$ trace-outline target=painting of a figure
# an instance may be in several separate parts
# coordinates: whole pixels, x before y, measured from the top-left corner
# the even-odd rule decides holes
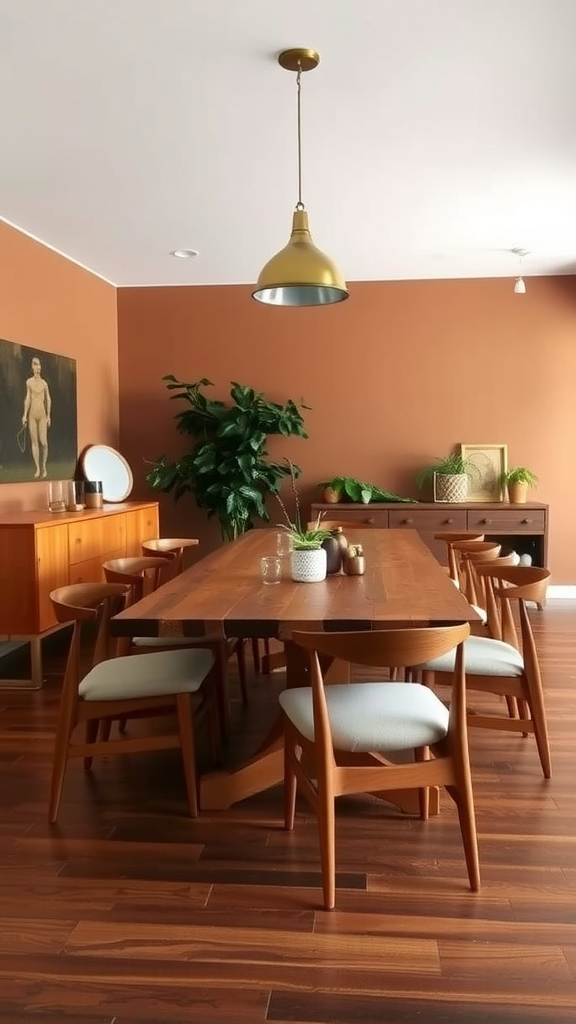
[[[0,483],[22,482],[41,479],[67,479],[73,477],[77,459],[77,423],[76,360],[0,339]]]

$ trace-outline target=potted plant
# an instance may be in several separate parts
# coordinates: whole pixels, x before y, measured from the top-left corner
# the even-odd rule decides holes
[[[330,531],[322,528],[321,523],[322,514],[319,513],[312,527],[302,520],[301,509],[296,482],[295,468],[292,463],[288,461],[288,472],[290,476],[295,508],[295,513],[292,519],[280,494],[276,492],[276,497],[284,514],[285,522],[278,525],[287,532],[292,541],[291,564],[292,577],[295,581],[304,582],[317,582],[325,579],[327,567],[327,551],[322,547],[323,541],[330,536]]]
[[[536,487],[538,483],[538,477],[530,469],[521,466],[511,468],[504,473],[502,477],[502,484],[507,486],[509,502],[514,504],[525,503],[527,499],[527,492],[529,487]]]
[[[342,501],[344,496],[343,482],[343,478],[335,477],[330,481],[318,484],[322,492],[322,500],[327,503],[338,503]]]
[[[366,504],[373,502],[391,503],[396,502],[413,502],[414,499],[402,497],[382,489],[376,485],[358,479],[350,476],[335,476],[331,480],[318,484],[322,491],[323,499],[328,503],[347,501]]]
[[[300,473],[298,467],[276,462],[268,457],[267,440],[270,435],[307,437],[300,408],[307,408],[303,402],[288,401],[283,405],[268,401],[263,394],[233,381],[230,393],[232,404],[207,397],[203,390],[213,383],[205,378],[192,383],[181,382],[171,374],[163,377],[172,399],[186,402],[186,408],[176,414],[178,432],[193,440],[188,449],[173,462],[162,456],[152,466],[146,477],[150,485],[165,492],[173,491],[177,501],[188,491],[194,494],[198,507],[208,510],[208,518],[217,516],[223,540],[232,540],[253,527],[256,519],[271,521],[264,501],[269,493],[276,494],[285,475]]]
[[[432,481],[433,487],[433,500],[440,502],[463,502],[467,500],[469,478],[477,471],[472,461],[456,452],[444,457],[439,457],[430,465],[425,467],[418,473],[416,479],[417,485],[421,490],[427,481]]]

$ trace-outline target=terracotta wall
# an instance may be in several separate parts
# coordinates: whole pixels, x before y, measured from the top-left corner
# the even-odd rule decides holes
[[[72,358],[77,361],[78,450],[90,443],[118,444],[118,357],[116,288],[4,223],[0,221],[0,338]],[[46,484],[32,482],[23,484],[1,484],[0,489],[0,512],[45,507]]]
[[[169,372],[186,381],[208,376],[215,384],[214,397],[226,397],[232,379],[252,386],[276,401],[304,398],[311,408],[305,415],[310,440],[275,439],[270,446],[271,454],[292,457],[303,468],[302,489],[307,501],[313,500],[318,482],[336,474],[353,475],[416,498],[415,471],[459,443],[507,443],[510,465],[528,465],[541,480],[532,497],[551,505],[551,537],[549,561],[556,584],[576,584],[576,479],[574,449],[576,438],[576,277],[528,279],[526,296],[514,295],[512,279],[352,284],[349,302],[325,309],[271,309],[255,304],[245,286],[124,289],[118,292],[121,447],[135,470],[135,498],[152,496],[145,482],[146,462],[164,453],[172,457],[182,450],[182,439],[175,433],[173,417],[178,407],[170,401],[160,377]],[[163,532],[201,536],[204,551],[218,543],[218,533],[188,495],[175,507],[172,496],[160,496]]]

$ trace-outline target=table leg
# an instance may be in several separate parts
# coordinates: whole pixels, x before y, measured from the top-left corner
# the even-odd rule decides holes
[[[275,720],[254,756],[232,769],[207,773],[200,778],[200,807],[204,810],[223,810],[248,797],[264,791],[282,782],[284,770],[283,755],[283,727],[282,716],[279,710]],[[308,667],[308,656],[305,650],[287,641],[283,655],[286,660],[286,672],[287,686],[301,685],[305,680]]]

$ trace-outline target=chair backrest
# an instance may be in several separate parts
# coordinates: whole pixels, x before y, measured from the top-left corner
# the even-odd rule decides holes
[[[80,660],[83,623],[93,622],[96,626],[91,659],[87,659],[90,668],[110,658],[113,654],[110,633],[110,617],[126,607],[126,600],[129,595],[129,588],[126,584],[112,583],[80,583],[58,588],[50,593],[50,598],[58,623],[73,623],[73,627],[67,659],[61,698],[62,708],[75,721],[74,709],[78,701],[78,687],[81,677],[81,667]]]
[[[433,534],[435,540],[443,541],[447,547],[447,554],[450,577],[456,582],[459,582],[458,567],[458,561],[455,554],[453,546],[456,542],[465,541],[484,541],[486,535],[467,531],[454,532],[450,531],[440,531]]]
[[[143,555],[159,556],[171,561],[173,574],[178,575],[183,570],[184,550],[199,544],[198,538],[153,538],[142,543],[142,551]]]
[[[107,583],[122,583],[130,587],[129,604],[133,604],[155,590],[159,585],[162,570],[166,568],[167,563],[165,558],[149,556],[135,556],[108,560],[102,565]]]
[[[533,566],[504,565],[491,562],[476,564],[475,571],[485,581],[488,622],[492,618],[499,619],[502,640],[520,649],[517,632],[512,610],[512,601],[518,602],[521,644],[525,664],[529,661],[537,666],[536,649],[526,602],[534,602],[540,605],[545,602],[547,589],[551,575],[549,570]]]
[[[293,642],[309,651],[310,656],[315,728],[315,744],[322,749],[322,756],[332,757],[332,741],[324,687],[323,675],[334,659],[365,666],[378,667],[384,666],[409,667],[423,663],[457,648],[457,652],[450,707],[450,730],[455,729],[462,738],[466,720],[465,670],[464,663],[464,642],[470,633],[470,626],[466,623],[452,626],[345,632],[340,633],[292,632]]]
[[[477,540],[467,539],[453,542],[451,546],[452,554],[463,593],[471,604],[480,604],[482,599],[478,592],[477,581],[472,565],[478,562],[495,559],[501,554],[501,544],[495,541]]]
[[[500,617],[494,614],[495,609],[494,602],[487,596],[486,577],[478,575],[475,566],[489,562],[491,567],[502,566],[514,566],[518,564],[518,557],[515,551],[511,551],[507,554],[495,556],[491,552],[487,558],[485,552],[467,552],[462,554],[462,564],[464,576],[464,594],[471,603],[479,606],[486,610],[488,617],[486,624],[490,635],[493,639],[502,639]]]

